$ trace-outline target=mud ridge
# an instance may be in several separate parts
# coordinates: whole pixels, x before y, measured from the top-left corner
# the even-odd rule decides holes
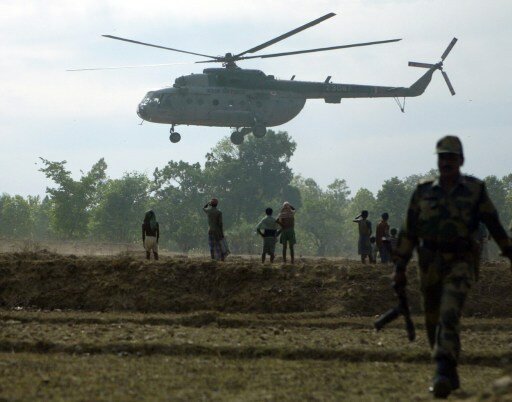
[[[345,328],[352,329],[372,329],[375,317],[361,317],[356,320],[341,318],[335,320],[331,319],[327,321],[319,320],[307,320],[291,317],[284,320],[277,319],[239,318],[231,318],[223,317],[220,313],[210,312],[173,317],[128,317],[123,315],[107,317],[99,317],[83,316],[88,313],[74,313],[83,315],[61,316],[53,316],[49,313],[32,314],[28,313],[13,313],[0,311],[0,323],[9,324],[15,323],[68,324],[82,325],[86,324],[107,325],[129,323],[150,326],[159,326],[163,325],[201,328],[214,324],[221,328],[256,328],[275,327],[283,329],[298,328],[337,329]],[[464,320],[461,326],[462,332],[469,331],[488,332],[507,331],[512,332],[512,323],[492,322],[475,322]],[[424,330],[423,317],[416,315],[413,319],[417,330]],[[401,319],[388,325],[386,328],[402,329],[404,325]]]
[[[113,257],[88,257],[66,256],[49,253],[20,253],[16,254],[0,254],[0,307],[10,309],[15,307],[54,310],[161,312],[180,312],[209,311],[239,313],[303,313],[336,311],[339,316],[374,316],[393,306],[396,302],[390,287],[391,266],[363,265],[356,261],[329,259],[302,259],[298,265],[262,265],[255,261],[235,259],[230,262],[220,263],[198,258],[165,258],[158,262],[146,262],[129,255]],[[505,263],[482,267],[480,281],[474,287],[465,309],[465,316],[492,317],[512,317],[512,307],[508,301],[512,280],[508,267]],[[421,310],[417,276],[411,265],[409,290],[412,311],[418,314]]]

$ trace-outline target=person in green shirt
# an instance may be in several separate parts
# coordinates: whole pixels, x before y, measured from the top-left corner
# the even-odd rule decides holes
[[[263,238],[262,263],[264,263],[266,258],[267,253],[270,257],[270,262],[273,263],[275,256],[275,248],[277,237],[280,233],[278,230],[278,225],[276,221],[272,216],[273,212],[272,208],[265,209],[266,217],[262,219],[256,228],[257,233]]]

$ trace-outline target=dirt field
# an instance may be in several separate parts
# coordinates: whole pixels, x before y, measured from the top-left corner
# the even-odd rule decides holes
[[[263,266],[254,260],[232,258],[230,262],[221,264],[198,258],[167,257],[157,263],[143,261],[140,257],[126,253],[113,257],[82,257],[26,252],[0,255],[0,401],[23,400],[237,400],[310,400],[419,401],[432,399],[426,391],[433,370],[420,314],[416,277],[411,271],[411,298],[418,334],[417,342],[408,343],[400,320],[378,334],[371,328],[375,316],[393,305],[394,299],[389,289],[391,267],[367,266],[348,260],[304,259],[294,267],[277,264]],[[512,400],[512,379],[505,377],[494,386],[496,380],[512,372],[512,310],[509,299],[512,277],[507,264],[497,263],[483,267],[481,280],[474,288],[463,319],[461,372],[463,387],[453,395],[452,400]]]

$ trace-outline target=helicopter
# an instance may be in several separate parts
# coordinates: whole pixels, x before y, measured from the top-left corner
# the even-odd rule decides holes
[[[176,125],[188,125],[229,127],[234,128],[230,138],[235,145],[242,144],[245,136],[252,132],[255,137],[260,138],[265,136],[267,128],[284,124],[298,115],[303,108],[307,99],[323,99],[327,103],[340,103],[342,98],[362,98],[393,97],[403,113],[405,105],[400,103],[399,98],[414,97],[423,94],[436,70],[440,70],[452,95],[456,93],[443,67],[443,63],[458,39],[454,37],[441,56],[441,61],[433,64],[413,62],[409,62],[409,66],[427,68],[427,72],[409,87],[394,87],[332,83],[330,75],[322,82],[297,81],[293,75],[289,80],[278,79],[259,70],[251,69],[243,69],[237,66],[236,62],[256,58],[271,58],[396,42],[402,39],[394,39],[302,50],[258,55],[253,54],[259,51],[337,15],[329,13],[321,17],[261,44],[237,54],[227,53],[223,56],[214,56],[147,43],[111,35],[101,35],[106,38],[208,58],[194,63],[222,63],[222,68],[205,68],[201,74],[191,74],[176,78],[173,86],[148,92],[138,106],[137,111],[138,116],[145,121],[156,123],[171,124],[169,140],[174,143],[180,142],[181,136],[175,129]]]

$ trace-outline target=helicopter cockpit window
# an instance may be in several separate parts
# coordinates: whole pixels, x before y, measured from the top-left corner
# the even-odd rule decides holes
[[[146,95],[142,101],[141,100],[141,105],[145,106],[145,105],[149,104],[151,97],[152,96]]]

